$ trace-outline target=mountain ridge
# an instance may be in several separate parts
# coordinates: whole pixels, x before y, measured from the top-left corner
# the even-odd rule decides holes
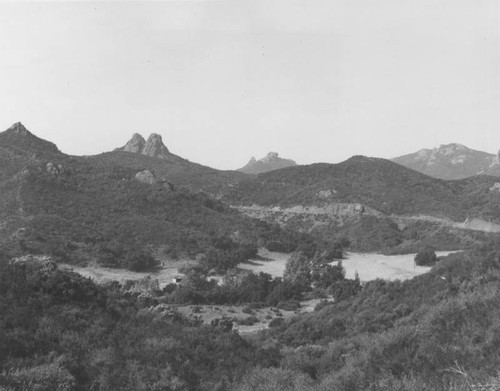
[[[274,152],[269,152],[266,156],[261,159],[257,160],[252,156],[248,163],[243,167],[236,171],[242,172],[248,174],[259,174],[279,169],[297,165],[296,162],[290,159],[286,159],[279,157],[278,153]]]
[[[443,144],[438,147],[431,149],[422,149],[416,152],[391,159],[393,161],[406,167],[437,178],[450,180],[467,178],[476,175],[487,175],[500,176],[500,152],[496,155],[485,152],[472,149],[457,143]]]
[[[418,250],[418,243],[422,241],[444,249],[465,247],[482,239],[485,233],[480,230],[472,231],[481,224],[465,224],[468,218],[492,223],[492,232],[498,228],[496,224],[500,224],[500,179],[489,176],[479,176],[453,181],[437,179],[410,169],[389,160],[362,156],[354,156],[338,164],[318,163],[305,166],[290,167],[247,178],[226,191],[221,199],[252,217],[258,217],[269,222],[278,221],[284,226],[300,229],[324,237],[344,235],[350,238],[354,246],[361,251],[377,251],[398,248],[402,251]],[[413,216],[429,216],[428,220],[407,218]],[[451,221],[446,227],[441,222],[445,220]]]
[[[54,144],[38,138],[20,125],[16,124],[0,134],[0,164],[0,180],[0,249],[13,256],[29,253],[51,255],[59,260],[84,263],[97,260],[100,264],[111,266],[126,267],[137,265],[136,260],[148,259],[144,255],[149,247],[163,248],[172,256],[183,254],[193,255],[211,248],[214,237],[231,235],[238,231],[240,240],[253,240],[254,221],[218,201],[206,194],[172,186],[161,177],[157,179],[143,162],[159,162],[169,167],[175,164],[161,159],[125,152],[114,152],[120,156],[139,157],[137,166],[116,163],[113,159],[109,161],[98,156],[71,156],[60,152]]]

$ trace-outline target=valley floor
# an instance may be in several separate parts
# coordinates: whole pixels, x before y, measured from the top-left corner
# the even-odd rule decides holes
[[[313,299],[301,303],[301,307],[295,311],[287,311],[269,307],[253,309],[249,312],[247,306],[207,305],[184,305],[174,306],[181,314],[200,317],[204,323],[208,323],[217,318],[227,317],[233,320],[235,329],[242,333],[248,333],[257,331],[267,328],[272,320],[278,318],[288,319],[299,313],[312,311],[321,299]],[[346,271],[346,277],[353,280],[357,272],[361,281],[368,281],[376,279],[395,280],[405,280],[430,271],[429,267],[414,266],[414,254],[396,255],[389,256],[375,253],[357,253],[353,252],[347,254],[342,264]],[[60,265],[64,268],[72,270],[97,282],[103,282],[114,280],[123,283],[127,280],[138,280],[149,276],[153,279],[157,279],[161,288],[172,282],[173,278],[180,275],[177,269],[188,264],[192,264],[196,261],[181,260],[177,261],[164,262],[164,266],[155,273],[141,273],[118,269],[106,268],[95,266],[82,267],[70,265]],[[282,277],[290,254],[271,252],[261,248],[259,252],[259,258],[239,265],[241,269],[250,270],[255,273],[264,272],[276,277]],[[253,324],[238,324],[250,318],[254,318]],[[435,252],[439,256],[445,256],[452,252],[447,251]],[[214,276],[217,280],[222,280],[222,276]]]
[[[406,280],[429,271],[431,267],[414,266],[414,260],[415,254],[393,255],[386,255],[374,253],[361,253],[351,252],[346,254],[346,258],[342,260],[342,264],[346,271],[346,278],[351,279],[355,279],[355,273],[358,273],[361,281],[370,281],[378,278],[388,280]],[[286,266],[286,262],[290,255],[286,254],[270,252],[262,249],[259,253],[261,260],[253,260],[249,263],[241,264],[240,268],[253,271],[255,273],[263,272],[271,274],[275,277],[283,275]],[[451,253],[450,251],[435,252],[437,256],[445,256]]]

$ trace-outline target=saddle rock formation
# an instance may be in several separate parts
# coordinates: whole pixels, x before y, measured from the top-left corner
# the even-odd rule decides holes
[[[151,133],[147,140],[147,142],[139,133],[135,133],[132,137],[126,144],[124,147],[117,149],[126,152],[141,154],[151,157],[163,159],[172,159],[175,155],[171,154],[168,149],[163,143],[162,136],[156,133]]]

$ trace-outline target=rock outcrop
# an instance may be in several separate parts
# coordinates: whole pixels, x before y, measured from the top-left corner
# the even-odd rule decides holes
[[[18,123],[14,123],[11,127],[6,130],[6,132],[13,133],[22,136],[26,136],[31,135],[31,134],[21,122],[16,122]]]
[[[142,153],[144,149],[146,142],[144,138],[139,134],[137,133],[136,132],[123,148],[124,152],[138,153]]]
[[[47,173],[52,174],[50,175],[56,176],[61,174],[64,173],[64,168],[62,164],[57,164],[50,162],[46,164],[46,169]]]
[[[258,174],[297,165],[294,160],[280,158],[277,152],[270,152],[263,158],[257,161],[254,156],[250,160],[245,166],[237,170],[238,171],[249,174]]]
[[[151,185],[158,183],[158,181],[154,174],[152,173],[148,170],[143,170],[145,171],[139,172],[135,175],[135,179],[140,182],[143,183]]]
[[[163,143],[161,135],[153,133],[148,137],[147,142],[139,133],[135,133],[132,137],[127,143],[124,147],[117,149],[127,152],[140,154],[156,158],[172,160],[176,155],[171,154],[168,149]]]
[[[162,158],[167,158],[171,155],[168,149],[163,143],[161,135],[153,133],[149,136],[142,153],[143,154],[151,157]]]

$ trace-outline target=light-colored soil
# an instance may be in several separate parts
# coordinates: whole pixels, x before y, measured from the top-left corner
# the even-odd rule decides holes
[[[348,253],[346,259],[342,260],[342,264],[346,271],[346,278],[353,279],[357,271],[361,281],[370,281],[378,278],[388,280],[406,280],[429,271],[431,267],[414,266],[414,260],[415,254],[393,255],[390,256],[372,253]],[[436,252],[436,256],[445,256],[449,254],[449,251]]]
[[[301,303],[301,308],[296,311],[288,311],[273,309],[269,307],[258,309],[253,309],[253,315],[243,312],[244,306],[218,306],[214,305],[204,306],[176,306],[177,310],[185,315],[200,316],[203,321],[208,324],[216,318],[228,317],[234,320],[234,328],[243,334],[258,331],[266,328],[273,319],[280,317],[288,319],[301,312],[311,312],[321,299],[313,299]],[[341,261],[346,271],[346,277],[352,279],[357,271],[362,281],[369,281],[379,278],[389,280],[404,280],[412,278],[417,275],[427,272],[431,268],[414,266],[414,254],[388,256],[374,253],[348,253],[345,259]],[[149,276],[154,279],[158,279],[161,288],[170,283],[174,277],[179,276],[178,268],[196,261],[184,261],[169,262],[156,273],[139,273],[118,269],[104,268],[95,266],[81,267],[69,265],[60,265],[60,266],[74,271],[84,276],[93,278],[96,282],[103,282],[111,280],[116,280],[122,283],[128,280],[137,280]],[[283,276],[286,264],[290,254],[272,252],[262,249],[259,253],[259,259],[238,265],[242,269],[250,270],[256,273],[264,272],[276,277]],[[238,325],[237,321],[250,316],[255,316],[259,321],[252,325]],[[435,252],[439,256],[447,255],[451,252]]]
[[[173,278],[179,275],[178,268],[190,264],[196,263],[195,261],[183,260],[178,261],[171,261],[167,263],[156,272],[140,273],[122,269],[106,268],[98,266],[89,266],[85,267],[62,264],[58,265],[62,268],[76,272],[81,275],[92,278],[95,281],[99,283],[114,280],[124,283],[127,280],[138,280],[149,276],[154,279],[157,279],[161,288],[173,282]]]
[[[373,253],[357,253],[354,252],[346,254],[346,259],[342,259],[342,264],[346,271],[346,278],[353,279],[357,271],[361,281],[370,281],[378,278],[389,280],[406,280],[429,271],[429,267],[414,266],[414,260],[415,254],[395,255],[390,256]],[[255,273],[263,272],[268,273],[274,276],[283,276],[287,261],[290,256],[289,254],[273,253],[263,250],[259,254],[260,256],[272,259],[272,261],[252,260],[250,264],[240,264],[239,267],[243,269],[251,270]],[[436,252],[437,256],[446,256],[451,252],[445,251],[440,252]]]

